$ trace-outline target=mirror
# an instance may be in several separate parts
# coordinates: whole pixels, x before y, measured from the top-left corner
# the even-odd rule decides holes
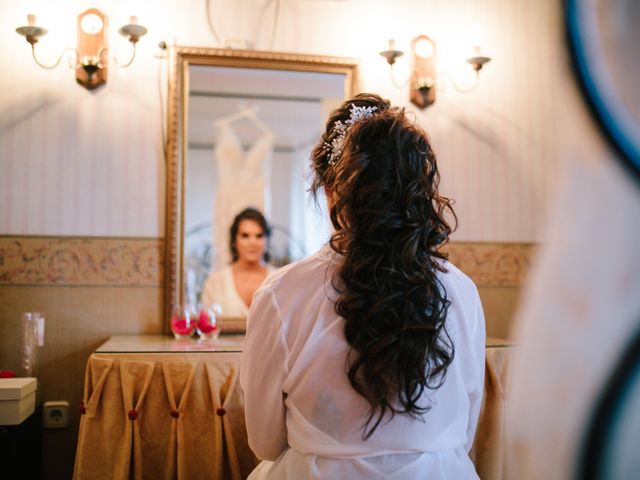
[[[581,85],[583,94],[589,103],[592,112],[609,139],[621,154],[620,159],[630,167],[636,178],[640,180],[640,104],[637,87],[637,80],[640,74],[640,63],[634,46],[640,44],[640,31],[632,27],[640,18],[640,3],[617,0],[612,2],[575,0],[568,0],[565,7],[565,18],[568,42],[573,62],[573,66]]]
[[[269,250],[274,265],[279,266],[313,253],[329,237],[329,224],[321,210],[323,203],[315,204],[307,199],[309,155],[323,128],[328,114],[345,99],[357,93],[357,61],[345,58],[227,49],[171,47],[170,58],[167,153],[166,280],[166,316],[178,305],[198,302],[206,278],[211,271],[230,263],[228,231],[235,215],[245,207],[255,207],[263,211],[272,228]]]

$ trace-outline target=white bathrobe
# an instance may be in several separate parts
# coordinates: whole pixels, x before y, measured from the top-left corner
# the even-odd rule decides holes
[[[457,479],[478,479],[468,454],[473,441],[482,399],[485,355],[485,329],[483,312],[477,290],[471,280],[450,263],[445,263],[448,273],[438,274],[451,303],[447,320],[447,329],[455,345],[455,357],[448,370],[445,382],[438,390],[426,392],[422,405],[429,398],[433,408],[419,420],[398,413],[391,419],[385,418],[369,439],[363,440],[363,426],[369,411],[369,404],[351,387],[345,372],[346,358],[350,348],[344,336],[344,321],[334,310],[336,294],[330,280],[340,258],[327,245],[313,256],[283,268],[270,275],[256,294],[250,310],[240,376],[245,398],[245,414],[250,447],[262,461],[249,479]]]

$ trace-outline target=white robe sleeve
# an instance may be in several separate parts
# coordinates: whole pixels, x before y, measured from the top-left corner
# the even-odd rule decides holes
[[[467,433],[466,451],[470,452],[473,444],[478,422],[483,398],[485,367],[485,353],[486,335],[485,320],[482,306],[480,298],[476,292],[476,305],[472,314],[476,316],[473,322],[475,327],[471,337],[471,354],[470,361],[468,366],[470,375],[468,383],[469,409],[469,417]]]
[[[287,367],[288,354],[280,311],[274,293],[269,290],[258,290],[253,299],[247,322],[247,328],[240,369],[240,382],[244,391],[245,415],[249,446],[261,460],[275,460],[287,447],[287,431],[285,421],[285,410],[283,384],[288,374]]]

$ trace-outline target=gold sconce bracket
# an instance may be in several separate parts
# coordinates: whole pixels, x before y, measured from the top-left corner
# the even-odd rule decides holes
[[[435,42],[429,37],[425,35],[420,35],[412,40],[411,46],[412,58],[412,75],[414,80],[410,85],[410,101],[419,108],[423,109],[434,103],[436,98],[436,90],[435,86],[436,72],[436,49]]]
[[[91,8],[77,16],[77,49],[79,61],[79,68],[76,69],[76,82],[88,89],[92,90],[106,83],[108,71],[108,40],[107,36],[108,26],[108,18],[97,9]]]

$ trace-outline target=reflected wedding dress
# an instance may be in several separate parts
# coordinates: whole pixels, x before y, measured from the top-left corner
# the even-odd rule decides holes
[[[259,137],[251,148],[245,152],[240,140],[232,128],[231,121],[223,121],[216,122],[218,129],[218,138],[214,152],[218,176],[218,180],[214,203],[214,216],[213,221],[215,256],[213,264],[218,268],[228,265],[231,261],[229,249],[229,229],[235,216],[245,208],[252,207],[260,209],[268,219],[270,212],[270,165],[273,154],[274,135],[270,131],[263,129]]]
[[[216,303],[220,306],[224,317],[246,317],[249,311],[248,307],[236,289],[234,279],[233,271],[231,265],[228,265],[210,274],[203,289],[202,298],[202,304],[209,305]],[[276,269],[271,265],[266,263],[267,275]]]

